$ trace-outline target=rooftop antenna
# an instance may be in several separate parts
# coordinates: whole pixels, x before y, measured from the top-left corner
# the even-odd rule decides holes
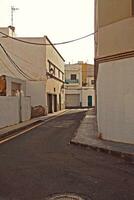
[[[20,9],[13,6],[11,6],[11,26],[15,25],[13,23],[13,15],[14,11],[18,10]]]

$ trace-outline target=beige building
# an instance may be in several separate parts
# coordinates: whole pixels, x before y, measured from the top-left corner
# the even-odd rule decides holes
[[[0,75],[6,75],[6,76],[21,80],[26,82],[26,88],[25,95],[31,97],[31,103],[32,111],[38,111],[38,106],[44,113],[42,114],[46,114],[49,112],[55,112],[64,108],[65,101],[64,98],[64,89],[63,85],[64,81],[64,59],[50,41],[47,36],[41,37],[29,37],[21,38],[16,37],[12,38],[7,36],[15,35],[11,26],[6,28],[0,28]],[[5,33],[6,35],[2,34]]]
[[[121,142],[134,144],[134,111],[133,107],[134,97],[134,45],[134,0],[95,0],[95,66],[96,90],[97,113],[97,117],[99,136],[103,138],[103,139]]]
[[[72,108],[77,107],[75,108],[84,107],[91,107],[95,105],[94,98],[94,66],[80,61],[78,63],[72,64],[66,64],[65,67],[65,104],[67,108]]]

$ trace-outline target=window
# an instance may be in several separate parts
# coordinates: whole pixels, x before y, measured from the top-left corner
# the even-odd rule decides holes
[[[91,80],[91,84],[94,85],[94,80]]]
[[[60,71],[58,69],[58,78],[60,78]]]
[[[55,66],[49,61],[48,60],[49,66],[49,73],[52,73],[50,74],[55,75]]]
[[[76,80],[76,74],[71,74],[71,80]]]
[[[64,74],[62,72],[62,80],[64,80]]]

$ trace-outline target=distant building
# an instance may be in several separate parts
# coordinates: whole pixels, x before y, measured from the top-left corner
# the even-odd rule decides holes
[[[79,61],[78,63],[74,64],[66,64],[65,67],[65,102],[66,108],[72,108],[87,107],[91,107],[95,105],[94,98],[94,66],[89,64],[85,63]]]
[[[109,140],[121,142],[134,144],[134,90],[134,0],[95,0],[95,66],[96,88],[96,95],[97,117],[99,136],[104,139]]]

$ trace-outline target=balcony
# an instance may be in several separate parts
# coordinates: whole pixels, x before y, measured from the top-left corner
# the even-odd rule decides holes
[[[79,80],[77,78],[76,80],[66,79],[65,82],[67,84],[78,84],[79,82]]]

